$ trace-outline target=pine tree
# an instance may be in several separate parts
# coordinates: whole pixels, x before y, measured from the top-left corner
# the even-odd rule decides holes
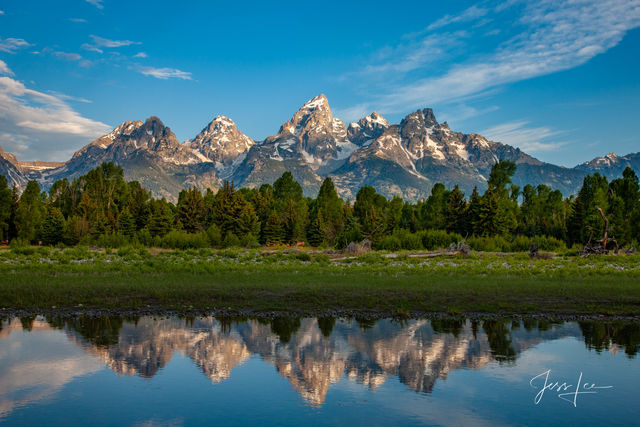
[[[183,229],[189,233],[195,233],[201,231],[204,227],[204,215],[205,211],[203,198],[201,192],[196,188],[194,187],[190,189],[181,191],[179,196],[175,220],[180,222]]]
[[[133,237],[136,231],[136,225],[133,217],[130,213],[127,206],[120,214],[118,220],[118,232],[123,235],[130,237]]]
[[[9,230],[13,200],[11,188],[8,187],[8,180],[4,175],[0,175],[0,241],[9,240]]]
[[[48,245],[55,245],[63,241],[65,234],[65,227],[66,223],[63,215],[59,209],[51,206],[48,210],[43,223],[41,235],[43,244]]]
[[[45,196],[41,193],[39,184],[35,181],[29,181],[19,200],[15,218],[18,237],[30,242],[35,242],[40,236],[41,229],[46,213],[45,203],[44,200]]]
[[[331,178],[326,178],[323,182],[318,194],[316,201],[315,217],[320,217],[321,219],[319,226],[324,236],[330,244],[333,244],[337,236],[342,230],[344,226],[343,207],[343,203],[338,195]]]
[[[447,203],[446,217],[447,225],[446,227],[447,231],[458,233],[463,235],[467,233],[467,211],[468,207],[467,203],[464,199],[464,193],[462,193],[457,185],[456,185],[450,194]]]
[[[320,246],[323,242],[325,237],[322,231],[322,219],[321,215],[317,215],[315,219],[310,222],[307,232],[307,241],[310,246],[316,247]]]
[[[285,235],[284,228],[278,214],[273,210],[269,215],[265,224],[263,228],[263,239],[266,244],[280,244],[284,241]]]
[[[162,237],[171,229],[171,225],[173,222],[173,213],[165,199],[164,198],[160,200],[153,200],[151,203],[151,217],[148,228],[151,235],[155,237],[158,236]]]

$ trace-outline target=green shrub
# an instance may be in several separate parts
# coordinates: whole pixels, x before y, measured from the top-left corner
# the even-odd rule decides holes
[[[423,247],[428,250],[431,250],[447,248],[453,243],[456,243],[463,240],[462,236],[456,233],[449,233],[444,230],[427,230],[420,233]]]
[[[400,229],[395,231],[393,235],[399,239],[401,244],[401,248],[407,250],[418,250],[423,249],[423,245],[421,236],[416,233],[412,233],[408,230],[404,229]]]
[[[254,234],[250,233],[243,235],[240,239],[240,246],[247,248],[256,248],[260,246],[258,239]]]
[[[402,248],[402,244],[400,240],[397,236],[392,235],[390,236],[386,236],[379,240],[374,243],[374,249],[381,250],[393,251],[397,251]]]
[[[209,242],[212,247],[220,247],[222,244],[222,234],[218,226],[214,224],[212,224],[206,231],[207,237],[208,235]]]
[[[161,239],[159,246],[165,248],[186,250],[185,249],[193,248],[197,249],[209,246],[209,239],[205,233],[200,233],[190,234],[183,231],[172,230],[163,237]]]
[[[317,253],[319,254],[315,254],[313,258],[314,262],[325,265],[329,263],[330,263],[331,259],[330,258],[327,254],[321,253]]]
[[[296,254],[295,253],[295,258],[300,261],[304,261],[306,262],[311,261],[311,256],[306,252],[300,252]]]
[[[118,248],[124,246],[129,245],[129,237],[119,234],[103,234],[97,237],[96,242],[97,246],[104,248]]]
[[[230,233],[227,233],[222,243],[222,247],[226,248],[233,247],[239,247],[241,246],[241,242],[239,238],[233,233],[229,232]]]

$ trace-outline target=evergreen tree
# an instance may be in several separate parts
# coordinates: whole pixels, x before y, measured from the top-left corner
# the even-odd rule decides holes
[[[608,200],[611,226],[614,235],[620,244],[629,244],[635,237],[637,240],[638,222],[640,210],[640,189],[638,178],[635,173],[630,167],[626,167],[621,178],[616,179],[611,182],[609,186]]]
[[[326,178],[323,182],[318,194],[316,201],[316,208],[312,213],[312,217],[316,218],[320,218],[319,226],[324,238],[332,245],[336,238],[341,232],[344,226],[343,207],[343,202],[338,195],[331,178]]]
[[[0,175],[0,241],[9,240],[9,232],[13,199],[12,191],[8,186],[8,180],[4,175]]]
[[[303,195],[303,191],[301,185],[295,181],[291,172],[287,171],[283,173],[283,175],[274,182],[273,189],[275,198],[283,201],[288,200],[298,201],[302,199]]]
[[[468,227],[467,222],[467,215],[468,205],[464,198],[464,193],[462,193],[457,185],[456,185],[450,194],[447,202],[446,217],[446,227],[447,231],[466,235]]]
[[[45,201],[45,195],[41,193],[39,184],[35,181],[29,181],[19,200],[15,218],[17,231],[17,237],[33,243],[40,238],[40,234],[43,221],[46,214]]]
[[[285,235],[284,228],[277,212],[272,211],[269,215],[263,229],[263,237],[266,244],[280,244],[284,241]]]
[[[163,236],[170,231],[174,216],[168,202],[164,198],[159,200],[152,200],[150,206],[151,217],[148,228],[152,236]]]
[[[42,242],[46,245],[55,245],[63,241],[65,234],[65,226],[66,224],[65,219],[62,213],[58,208],[50,207],[47,211],[42,228]]]
[[[450,192],[440,183],[436,183],[432,189],[431,195],[427,198],[426,202],[422,205],[421,215],[424,229],[446,229],[446,219],[447,205]]]
[[[321,214],[318,214],[310,223],[307,232],[307,240],[308,244],[314,247],[320,246],[323,242],[325,237],[324,233],[322,231],[322,226],[323,220]]]
[[[90,225],[86,219],[86,218],[76,215],[72,215],[67,221],[65,233],[63,238],[63,242],[68,245],[75,245],[79,243],[83,238],[89,234],[90,230]]]
[[[183,229],[189,233],[195,233],[203,230],[204,226],[204,203],[202,195],[198,189],[193,187],[188,190],[182,190],[179,195],[175,220],[180,222]]]
[[[118,232],[124,236],[133,237],[136,231],[136,225],[133,217],[130,212],[127,206],[120,214],[118,220]]]
[[[480,215],[481,197],[476,186],[474,188],[470,197],[468,206],[466,223],[473,234],[480,235],[482,234],[482,230],[478,228],[478,224],[480,224]]]

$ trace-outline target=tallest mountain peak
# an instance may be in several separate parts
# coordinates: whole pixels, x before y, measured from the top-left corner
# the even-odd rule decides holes
[[[320,94],[320,95],[314,97],[308,101],[303,105],[302,109],[312,109],[324,107],[326,106],[328,108],[329,105],[328,100],[324,94]]]

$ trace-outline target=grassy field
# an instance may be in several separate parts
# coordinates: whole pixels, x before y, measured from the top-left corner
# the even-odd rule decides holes
[[[358,257],[346,258],[319,253],[248,250],[150,251],[143,249],[124,248],[115,252],[91,251],[86,248],[66,249],[25,248],[0,251],[0,312],[18,309],[33,310],[66,309],[215,311],[254,313],[273,311],[301,314],[323,314],[378,313],[386,315],[412,316],[432,312],[455,314],[485,313],[502,314],[545,314],[631,316],[640,317],[640,256],[561,257],[545,260],[530,260],[527,254],[487,254],[473,253],[469,256],[420,258],[400,253],[391,258],[382,253],[371,253]]]

